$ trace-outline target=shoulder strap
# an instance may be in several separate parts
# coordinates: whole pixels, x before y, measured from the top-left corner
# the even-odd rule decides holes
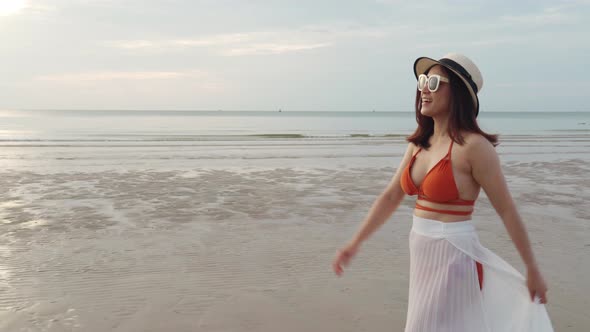
[[[416,157],[419,152],[421,152],[422,148],[420,146],[419,148],[415,154],[414,153],[413,157]]]
[[[447,151],[447,156],[449,160],[451,156],[451,153],[454,141],[452,138],[451,141],[448,152]]]

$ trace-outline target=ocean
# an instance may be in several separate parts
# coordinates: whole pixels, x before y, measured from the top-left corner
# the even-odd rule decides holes
[[[5,170],[28,170],[38,172],[90,172],[108,170],[161,170],[229,168],[233,170],[284,167],[367,167],[374,163],[390,163],[403,155],[405,148],[405,137],[416,128],[413,113],[393,112],[321,112],[203,111],[72,111],[47,110],[43,111],[0,111],[0,166]],[[586,150],[590,128],[590,112],[520,112],[482,113],[479,120],[482,128],[488,132],[501,134],[501,151],[508,158],[533,154],[554,158],[574,157]]]
[[[44,111],[0,111],[0,141],[5,142],[104,142],[130,141],[141,142],[168,141],[197,141],[201,140],[263,138],[344,137],[406,135],[416,128],[413,112],[361,112],[245,111],[108,111],[46,110]],[[478,119],[481,127],[485,130],[494,133],[514,135],[532,135],[581,132],[590,133],[590,112],[487,112],[483,111]]]

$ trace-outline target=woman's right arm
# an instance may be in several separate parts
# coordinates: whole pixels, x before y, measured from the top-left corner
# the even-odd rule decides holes
[[[356,234],[348,244],[338,251],[333,263],[333,270],[337,275],[341,275],[343,271],[342,266],[346,266],[355,254],[362,243],[387,220],[388,220],[404,198],[405,194],[402,189],[400,183],[401,176],[406,166],[412,158],[415,148],[414,143],[409,143],[404,156],[396,172],[388,185],[375,201],[372,206]]]

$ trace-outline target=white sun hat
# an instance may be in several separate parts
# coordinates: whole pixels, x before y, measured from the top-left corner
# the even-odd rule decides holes
[[[436,65],[440,65],[455,73],[463,81],[471,96],[474,103],[475,114],[478,115],[479,111],[479,102],[477,94],[483,88],[483,78],[481,73],[475,63],[465,56],[457,53],[450,53],[437,60],[426,57],[419,57],[414,63],[414,73],[417,79],[420,74],[424,74],[429,71],[432,66]]]

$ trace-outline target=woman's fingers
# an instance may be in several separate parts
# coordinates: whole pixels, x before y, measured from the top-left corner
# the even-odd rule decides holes
[[[546,304],[547,302],[547,300],[546,291],[539,291],[541,292],[537,292],[537,296],[542,304]]]
[[[545,304],[547,303],[547,299],[546,290],[540,290],[538,291],[534,289],[529,289],[530,297],[531,297],[531,301],[536,302],[543,304]]]
[[[340,276],[342,274],[343,270],[341,265],[342,263],[342,254],[339,250],[332,264],[333,270],[336,274],[336,275]]]
[[[347,266],[349,263],[352,256],[347,250],[339,250],[332,264],[334,272],[339,276],[343,273],[343,266]]]

